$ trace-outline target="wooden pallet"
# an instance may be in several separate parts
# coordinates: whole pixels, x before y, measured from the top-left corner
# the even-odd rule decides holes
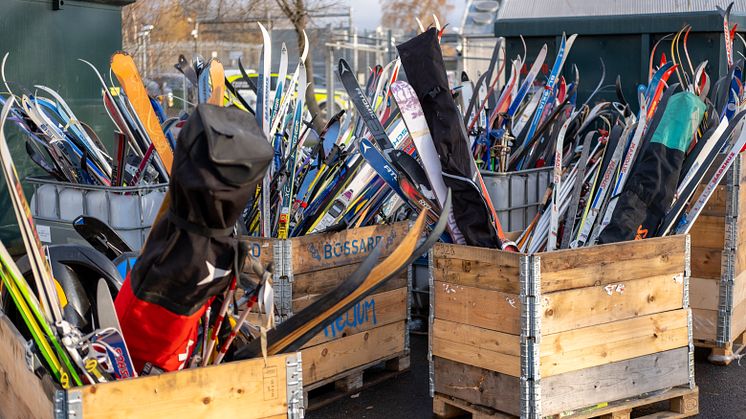
[[[308,386],[304,386],[304,401],[308,411],[316,410],[344,397],[357,394],[363,390],[379,383],[396,377],[410,368],[410,354],[406,352],[351,369],[328,379],[314,383]]]
[[[662,393],[642,398],[630,399],[609,403],[605,406],[599,406],[575,412],[571,412],[550,416],[553,419],[588,419],[592,418],[611,419],[630,419],[635,412],[638,419],[670,419],[691,417],[699,414],[698,395],[698,387],[693,389],[683,388],[675,388]],[[471,404],[453,397],[436,394],[433,401],[433,414],[440,419],[446,419],[470,415],[471,419],[504,419],[517,417],[485,407]],[[646,416],[638,416],[637,413],[644,413]]]
[[[746,350],[746,332],[742,333],[731,342],[728,342],[725,346],[721,346],[711,341],[694,339],[694,345],[697,347],[710,349],[710,353],[707,360],[712,364],[726,366],[741,356],[742,352]]]

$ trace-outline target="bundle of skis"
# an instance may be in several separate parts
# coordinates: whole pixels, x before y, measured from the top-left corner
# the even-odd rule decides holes
[[[302,52],[300,63],[291,77],[287,77],[287,52],[283,45],[275,91],[269,89],[271,42],[264,28],[264,60],[256,88],[256,111],[243,102],[242,107],[254,113],[276,153],[272,167],[244,213],[243,219],[248,234],[284,238],[313,233],[389,222],[425,212],[432,225],[444,203],[448,186],[457,190],[462,202],[454,201],[455,211],[443,240],[496,247],[510,243],[505,239],[476,165],[469,155],[466,142],[452,136],[429,131],[434,128],[422,101],[426,93],[417,86],[431,83],[444,93],[437,104],[453,116],[458,112],[447,85],[439,44],[442,28],[433,28],[413,40],[437,52],[437,56],[423,57],[416,51],[409,52],[410,59],[397,59],[384,66],[378,65],[370,70],[364,88],[358,84],[356,73],[344,60],[339,60],[338,75],[355,110],[330,115],[324,128],[317,132],[309,123],[314,119],[304,107],[306,81],[303,63],[306,51]],[[413,85],[398,79],[402,64],[406,70]],[[430,60],[425,68],[414,67]],[[451,118],[454,129],[458,118]],[[455,167],[443,167],[443,161]],[[252,80],[243,75],[250,86]],[[453,157],[448,150],[457,150]]]
[[[77,309],[81,306],[65,298],[65,291],[70,286],[75,286],[66,274],[65,263],[55,256],[56,252],[42,247],[30,216],[30,210],[15,170],[6,140],[4,126],[12,111],[16,98],[11,96],[4,102],[0,116],[0,160],[12,203],[27,255],[28,274],[33,280],[33,288],[27,281],[22,272],[11,257],[4,245],[0,243],[0,277],[2,281],[4,309],[13,306],[19,320],[17,325],[32,342],[30,353],[36,365],[40,365],[64,388],[83,384],[104,382],[112,379],[136,376],[129,357],[126,345],[116,322],[110,287],[117,287],[116,279],[108,283],[102,279],[97,283],[97,305],[90,320]],[[61,268],[53,271],[50,265]],[[103,272],[101,277],[109,277]]]
[[[735,61],[733,54],[735,30],[728,25],[729,9],[720,11],[723,17],[728,73],[713,83],[707,73],[707,61],[694,66],[689,57],[686,42],[691,27],[686,26],[679,32],[662,38],[652,49],[648,84],[637,87],[637,104],[628,103],[622,92],[620,78],[616,80],[617,101],[590,103],[591,99],[603,84],[603,76],[596,89],[582,105],[577,102],[578,69],[573,67],[574,80],[568,84],[560,72],[576,36],[563,37],[552,69],[544,86],[533,87],[538,70],[544,63],[546,47],[542,48],[523,81],[519,81],[523,58],[513,60],[508,81],[498,93],[493,89],[497,79],[488,72],[475,84],[472,100],[465,103],[465,122],[471,134],[472,153],[483,168],[502,171],[552,166],[552,180],[537,215],[517,239],[517,248],[529,253],[674,234],[687,233],[746,142],[743,79],[744,60]],[[669,41],[671,53],[668,57],[657,49]],[[633,106],[640,106],[637,113],[632,112]]]
[[[144,88],[135,92],[128,91],[128,87],[138,80],[134,60],[124,53],[117,53],[112,58],[112,70],[125,89],[108,85],[94,66],[85,60],[79,60],[92,68],[101,84],[103,105],[116,127],[116,149],[113,155],[90,126],[79,120],[58,92],[44,85],[36,85],[34,92],[6,78],[5,67],[8,57],[7,53],[3,59],[1,71],[8,96],[15,98],[15,106],[11,109],[9,119],[15,123],[25,135],[27,152],[31,159],[53,179],[64,182],[108,186],[134,186],[168,181],[168,175],[162,157],[153,151],[159,146],[162,152],[165,146],[173,147],[173,136],[169,131],[178,120],[167,120],[165,114],[158,101],[148,96]],[[148,109],[153,114],[141,119],[137,110]],[[151,138],[154,134],[163,136],[164,145]],[[0,102],[4,103],[8,98],[0,98]]]

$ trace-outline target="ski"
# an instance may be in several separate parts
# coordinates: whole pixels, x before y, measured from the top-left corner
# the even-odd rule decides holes
[[[79,216],[72,222],[75,231],[89,243],[94,248],[105,255],[112,260],[118,257],[123,253],[132,252],[131,248],[112,228],[102,221],[92,216]]]
[[[302,139],[299,138],[304,110],[304,103],[306,87],[306,79],[305,66],[301,63],[299,64],[300,72],[296,102],[291,131],[291,137],[288,146],[290,153],[288,160],[286,169],[287,177],[282,189],[282,200],[278,224],[278,239],[287,239],[289,230],[295,178],[294,174],[297,154],[296,150],[302,147]]]
[[[444,205],[447,193],[447,188],[442,176],[442,169],[439,157],[433,143],[423,111],[416,94],[410,85],[403,81],[399,81],[390,86],[393,96],[402,113],[402,118],[414,142],[430,182],[440,205]],[[448,213],[448,228],[455,243],[460,244],[465,244],[464,239],[456,224],[453,213]]]
[[[147,134],[153,144],[164,167],[167,173],[170,174],[173,161],[173,152],[161,128],[157,117],[152,107],[148,96],[135,64],[131,56],[123,52],[118,52],[112,56],[111,63],[111,69],[119,81],[129,100],[137,116],[142,123]]]

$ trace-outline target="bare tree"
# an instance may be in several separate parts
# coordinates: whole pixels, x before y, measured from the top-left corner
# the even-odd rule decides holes
[[[199,53],[198,46],[209,45],[218,45],[222,43],[236,43],[255,44],[261,41],[257,31],[219,25],[208,25],[198,26],[198,22],[216,20],[222,15],[228,15],[237,20],[246,19],[253,13],[257,2],[248,0],[235,0],[227,3],[222,0],[151,0],[140,1],[123,8],[123,46],[126,51],[136,56],[142,54],[143,44],[140,39],[142,28],[148,25],[154,25],[148,36],[149,49],[147,49],[148,67],[158,72],[171,72],[179,54],[190,56],[195,53]],[[195,38],[195,33],[199,38]]]
[[[298,50],[302,51],[304,47],[302,34],[304,30],[310,29],[312,16],[322,16],[326,13],[336,11],[341,5],[340,0],[151,0],[137,2],[123,9],[123,43],[126,50],[134,55],[141,53],[142,45],[138,37],[144,25],[154,25],[149,37],[152,48],[148,48],[148,68],[170,71],[179,53],[189,54],[197,51],[197,40],[191,35],[196,29],[196,23],[200,22],[198,32],[200,45],[211,43],[230,42],[252,44],[262,44],[255,22],[265,16],[283,16],[282,21],[273,22],[273,26],[285,26],[289,23],[296,36]],[[314,92],[313,50],[309,48],[309,53],[305,63],[307,81],[310,85],[306,92],[306,104],[312,115],[318,115],[313,124],[317,130],[322,129],[325,122]]]
[[[394,29],[416,28],[416,18],[420,19],[423,25],[428,26],[433,22],[433,14],[437,16],[441,24],[445,24],[445,18],[447,14],[454,6],[447,0],[379,0],[381,7],[383,11],[381,21],[383,27]]]

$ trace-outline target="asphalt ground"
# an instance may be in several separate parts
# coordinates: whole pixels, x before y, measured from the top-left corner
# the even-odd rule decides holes
[[[376,419],[389,419],[402,418],[411,419],[432,417],[432,400],[428,394],[427,336],[411,334],[411,369],[395,378],[381,383],[363,391],[357,395],[346,397],[318,410],[307,413],[306,417],[312,419],[351,419],[355,418]],[[700,391],[700,414],[697,418],[718,419],[746,419],[746,358],[741,365],[734,361],[728,366],[714,366],[707,361],[708,350],[698,349],[695,353],[695,379]]]

